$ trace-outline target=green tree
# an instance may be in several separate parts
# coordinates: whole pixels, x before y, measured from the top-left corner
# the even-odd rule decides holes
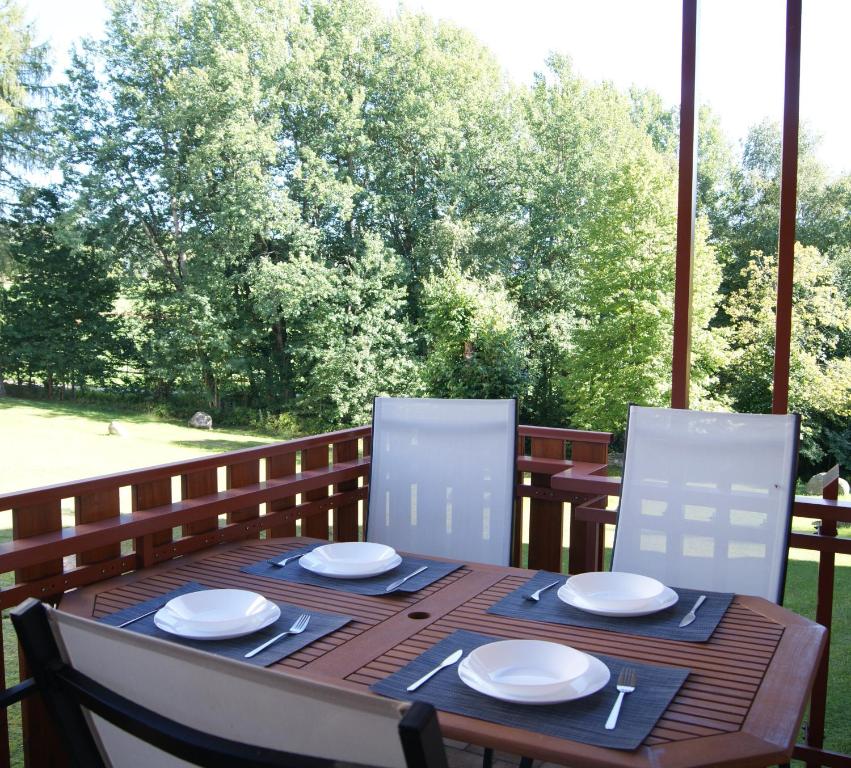
[[[485,280],[478,280],[451,263],[442,275],[429,278],[424,284],[423,303],[427,350],[423,374],[426,388],[430,396],[441,397],[497,398],[512,397],[523,399],[526,390],[525,347],[520,315],[498,275]]]
[[[545,392],[552,400],[533,402],[533,411],[551,423],[560,401],[572,424],[583,428],[622,429],[628,402],[663,403],[669,387],[675,205],[674,166],[669,156],[658,152],[645,129],[634,124],[629,100],[609,85],[591,88],[574,75],[566,58],[552,57],[549,74],[538,76],[530,94],[526,119],[532,142],[524,172],[528,185],[528,243],[518,275],[518,302],[529,319],[530,348],[539,361],[533,368],[546,373],[549,383]],[[570,328],[569,338],[547,338],[548,332]]]
[[[379,238],[373,235],[367,237],[347,264],[329,265],[304,256],[277,263],[265,258],[254,265],[248,277],[258,314],[269,326],[280,328],[285,335],[285,363],[297,413],[312,428],[330,428],[362,424],[370,418],[373,398],[378,395],[414,395],[420,392],[419,371],[413,357],[409,325],[405,313],[405,289],[398,257],[382,245]]]
[[[120,324],[113,311],[118,282],[110,275],[108,264],[99,251],[61,220],[59,201],[55,193],[44,190],[28,194],[11,227],[14,237],[10,250],[15,263],[14,275],[7,288],[0,289],[0,307],[6,320],[0,325],[0,367],[20,380],[42,379],[47,397],[53,398],[57,387],[83,389],[89,381],[102,384],[115,370],[123,350]]]
[[[837,446],[840,425],[851,413],[851,357],[837,357],[835,353],[840,336],[851,328],[851,312],[841,298],[834,265],[815,248],[797,245],[795,253],[795,275],[789,393],[790,410],[802,413],[802,442],[801,455],[810,469],[823,460],[832,433]],[[729,297],[727,312],[731,319],[731,356],[722,378],[737,410],[748,412],[770,412],[773,370],[776,288],[776,258],[755,251],[742,275],[743,286]],[[843,455],[834,458],[846,463],[851,456]]]
[[[165,371],[194,387],[204,387],[211,406],[217,407],[228,378],[245,373],[235,366],[234,350],[251,329],[235,326],[245,300],[242,278],[252,249],[273,238],[305,239],[297,207],[281,187],[275,171],[278,157],[279,109],[278,73],[286,60],[288,26],[298,24],[298,7],[286,2],[143,0],[116,0],[104,42],[87,44],[85,55],[75,58],[57,117],[66,176],[78,193],[77,206],[104,235],[104,247],[126,265],[127,288],[135,302],[147,372],[159,381]]]

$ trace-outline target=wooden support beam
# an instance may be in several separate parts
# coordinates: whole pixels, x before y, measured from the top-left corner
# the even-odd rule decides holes
[[[788,405],[793,289],[793,276],[797,199],[797,180],[799,123],[801,31],[802,9],[802,0],[787,0],[784,104],[780,198],[780,218],[778,248],[778,269],[775,348],[772,406],[772,413],[783,414],[788,411]]]
[[[677,229],[675,270],[674,307],[674,322],[671,405],[675,408],[687,408],[689,404],[689,392],[691,357],[691,320],[692,284],[696,199],[697,151],[697,124],[696,77],[698,0],[683,0],[679,158]]]

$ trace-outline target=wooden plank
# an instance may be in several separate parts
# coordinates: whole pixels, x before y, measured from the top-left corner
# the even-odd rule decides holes
[[[214,494],[218,491],[218,467],[210,467],[181,474],[181,495],[182,499],[196,498]],[[181,531],[184,536],[205,533],[216,530],[218,526],[218,516],[212,516],[208,518],[184,524]]]
[[[17,541],[35,537],[40,535],[58,532],[62,530],[61,503],[59,499],[28,507],[14,508],[12,512],[13,540]],[[15,570],[15,582],[26,582],[61,573],[63,568],[62,559],[49,559],[37,565],[23,567]]]
[[[259,482],[260,472],[260,464],[259,459],[251,459],[251,460],[238,463],[229,463],[226,468],[227,488],[231,489],[255,485]],[[259,517],[259,505],[253,504],[227,514],[227,523],[244,522],[254,520]],[[259,533],[246,530],[247,537],[259,535]]]
[[[150,481],[132,484],[132,508],[134,512],[157,508],[161,508],[172,504],[171,489],[171,477],[165,477]],[[154,548],[172,541],[172,530],[170,528],[136,538],[136,551],[139,558],[141,567],[146,567],[154,563],[153,552]]]
[[[560,572],[563,528],[563,502],[533,498],[530,502],[528,563],[529,568]],[[564,460],[564,441],[541,438],[531,438],[531,456],[536,458]],[[549,474],[532,473],[531,478],[532,485],[549,486]]]
[[[75,526],[87,523],[116,518],[120,516],[120,508],[119,487],[102,491],[96,491],[76,497],[75,502]],[[120,544],[117,543],[87,550],[78,554],[76,560],[78,566],[114,559],[120,556]]]
[[[301,452],[302,470],[319,469],[327,468],[329,463],[329,450],[327,445],[320,445]],[[321,513],[308,516],[302,518],[302,535],[328,540],[329,531],[327,515]],[[307,492],[303,495],[304,501],[315,501],[328,497],[328,485]]]
[[[267,480],[294,476],[296,469],[296,451],[273,456],[266,459],[266,472]],[[268,512],[277,512],[286,510],[295,506],[296,499],[295,495],[288,495],[268,502]],[[294,520],[282,523],[269,529],[269,536],[277,537],[292,536],[296,535],[296,524]]]
[[[579,519],[574,513],[575,505],[572,505],[570,519],[570,535],[569,572],[576,573],[603,569],[603,526],[597,523]],[[576,464],[591,463],[603,467],[592,474],[605,476],[608,459],[608,444],[596,442],[578,441],[573,443],[571,452],[572,458]],[[608,498],[602,498],[597,501],[588,501],[582,505],[587,509],[605,509]]]
[[[355,541],[359,540],[358,519],[358,503],[341,506],[334,509],[332,517],[332,528],[334,541]],[[359,447],[357,439],[333,444],[333,463],[357,459]],[[357,489],[357,480],[352,479],[334,485],[334,492],[344,492]]]
[[[8,712],[7,708],[0,708],[0,767],[5,768],[9,768],[10,764],[9,735],[8,720]],[[5,659],[3,631],[2,621],[0,621],[0,668],[5,672],[0,678],[0,689],[6,691]]]

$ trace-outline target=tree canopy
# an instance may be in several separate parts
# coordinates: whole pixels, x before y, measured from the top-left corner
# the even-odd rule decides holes
[[[367,0],[114,0],[104,40],[86,43],[74,56],[65,82],[48,102],[39,102],[45,51],[35,46],[16,5],[0,0],[0,184],[12,178],[14,167],[36,161],[47,137],[64,180],[47,191],[10,186],[1,239],[13,267],[0,295],[0,371],[20,382],[39,380],[52,392],[95,385],[155,398],[181,397],[221,410],[239,408],[292,415],[307,430],[364,423],[376,394],[519,398],[524,421],[621,432],[628,402],[663,405],[669,401],[675,244],[678,113],[653,92],[586,83],[563,55],[553,54],[528,88],[509,83],[492,54],[464,29],[403,10],[388,18]],[[767,121],[753,127],[738,158],[714,112],[703,106],[700,119],[692,342],[694,407],[765,411],[770,401],[780,150],[779,127]],[[805,416],[804,460],[813,466],[850,458],[851,289],[851,178],[831,178],[815,159],[816,138],[804,130],[801,151],[792,402]]]

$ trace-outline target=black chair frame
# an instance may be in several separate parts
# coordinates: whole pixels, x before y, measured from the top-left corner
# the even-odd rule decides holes
[[[184,725],[141,706],[110,690],[64,662],[48,622],[45,605],[31,598],[11,611],[11,617],[33,678],[9,690],[0,702],[7,706],[37,691],[41,694],[51,716],[59,731],[72,762],[82,768],[108,768],[91,731],[83,710],[89,710],[124,731],[175,757],[205,768],[329,768],[337,764],[334,760],[260,747],[219,737]],[[399,723],[400,739],[408,768],[447,768],[447,760],[435,709],[425,702],[414,702]]]

